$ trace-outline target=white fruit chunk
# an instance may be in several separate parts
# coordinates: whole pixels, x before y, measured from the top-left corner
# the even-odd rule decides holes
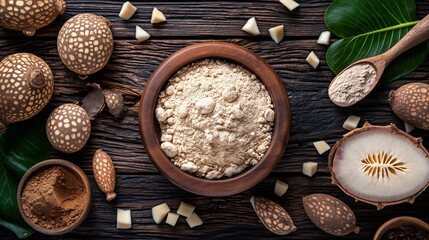
[[[131,218],[131,210],[126,210],[117,208],[117,229],[129,229],[132,227]]]
[[[186,221],[190,227],[191,228],[195,228],[193,227],[199,226],[203,224],[203,222],[199,216],[194,212],[193,212],[190,217],[186,218]]]
[[[179,217],[179,215],[175,213],[169,212],[167,216],[166,223],[174,227],[176,224]]]
[[[181,215],[185,217],[190,217],[194,211],[195,210],[195,206],[192,205],[184,202],[181,202],[177,211],[177,214]]]
[[[159,10],[155,7],[152,12],[151,23],[154,24],[161,23],[167,21],[165,15]]]
[[[282,196],[287,192],[289,185],[286,183],[282,181],[278,180],[276,180],[274,192],[277,196],[281,197]]]
[[[157,224],[161,223],[161,222],[170,211],[170,210],[169,206],[165,203],[158,205],[152,208],[152,215],[153,219]]]
[[[320,155],[329,150],[330,150],[331,147],[324,141],[316,141],[318,142],[313,142],[314,147],[315,147],[319,154]]]
[[[343,125],[343,128],[350,131],[355,129],[355,127],[356,129],[359,123],[361,118],[357,116],[353,115],[352,115],[350,116],[346,119],[346,120]]]
[[[311,177],[317,172],[317,169],[318,163],[314,162],[305,162],[303,165],[303,174],[308,176]]]
[[[125,20],[129,20],[134,14],[136,12],[137,8],[128,1],[122,5],[122,6],[121,10],[119,14],[119,17]]]
[[[306,61],[315,69],[316,69],[320,62],[319,58],[317,57],[313,51],[312,50],[308,56],[307,55]]]
[[[136,26],[136,31],[135,36],[138,41],[138,42],[142,42],[145,41],[150,38],[150,35],[144,30],[140,27],[138,26]]]
[[[415,127],[414,126],[409,124],[410,123],[404,122],[406,132],[409,133],[415,129]]]
[[[282,25],[280,25],[269,29],[269,33],[271,37],[277,44],[283,39],[284,35],[284,26]]]
[[[298,7],[299,5],[298,3],[293,0],[280,0],[281,3],[287,8],[291,11]]]
[[[260,33],[255,17],[251,17],[253,18],[248,19],[247,23],[242,27],[242,30],[250,34],[255,35],[259,35]]]
[[[318,44],[327,45],[331,44],[330,43],[330,39],[331,35],[330,31],[322,31],[317,41]]]

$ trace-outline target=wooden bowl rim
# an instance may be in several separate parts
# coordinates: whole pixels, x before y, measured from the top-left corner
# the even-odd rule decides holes
[[[404,225],[411,225],[416,226],[424,230],[429,231],[429,224],[428,224],[422,220],[415,217],[407,216],[400,216],[395,218],[394,218],[387,221],[380,226],[374,236],[373,240],[380,240],[384,233],[385,233],[390,229],[398,227]]]
[[[27,224],[31,227],[37,231],[47,235],[61,235],[69,232],[73,230],[81,224],[86,218],[90,210],[91,202],[91,189],[89,180],[86,174],[76,165],[66,160],[60,159],[48,159],[36,164],[32,167],[24,174],[19,183],[17,193],[17,199],[18,207],[22,217]],[[24,186],[28,179],[34,174],[41,170],[53,166],[62,166],[68,168],[79,176],[83,182],[86,190],[86,194],[88,200],[84,206],[83,211],[78,220],[69,226],[57,229],[46,229],[37,225],[30,220],[24,213],[22,206],[21,197]]]
[[[146,150],[151,160],[160,172],[175,185],[183,189],[196,194],[215,197],[227,196],[242,192],[252,187],[261,181],[270,173],[282,156],[288,140],[290,127],[291,117],[289,98],[280,79],[272,67],[261,57],[255,53],[243,47],[234,44],[223,42],[205,42],[191,45],[183,48],[172,54],[159,65],[148,80],[142,94],[139,109],[139,121],[140,133]],[[222,59],[239,64],[257,76],[265,86],[272,99],[276,115],[271,143],[267,151],[258,164],[250,167],[238,175],[228,178],[215,180],[211,180],[194,176],[183,171],[176,167],[162,151],[156,134],[154,112],[160,91],[172,76],[181,68],[193,62],[207,58]]]

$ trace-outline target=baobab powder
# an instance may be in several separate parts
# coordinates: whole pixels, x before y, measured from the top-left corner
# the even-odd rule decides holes
[[[23,213],[35,224],[43,228],[51,230],[67,227],[77,221],[83,212],[84,207],[89,200],[87,196],[83,180],[75,173],[66,167],[60,166],[54,166],[42,169],[32,175],[25,185],[23,189],[21,197]]]

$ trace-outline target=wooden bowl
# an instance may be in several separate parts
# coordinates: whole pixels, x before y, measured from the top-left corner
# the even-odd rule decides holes
[[[374,236],[373,240],[381,240],[381,237],[390,229],[405,225],[408,226],[415,226],[421,228],[422,230],[429,231],[429,224],[417,218],[408,216],[401,216],[392,219],[386,222],[380,226]]]
[[[35,165],[28,170],[21,179],[19,185],[18,184],[17,197],[18,207],[23,218],[28,225],[37,231],[49,235],[61,235],[71,231],[80,225],[84,221],[88,214],[90,210],[91,200],[91,194],[90,183],[87,176],[79,167],[72,163],[68,161],[59,159],[49,159],[41,162]],[[23,208],[21,200],[22,192],[27,182],[33,175],[39,171],[48,167],[52,167],[55,166],[61,166],[67,168],[78,175],[83,182],[86,193],[86,199],[89,200],[85,203],[83,211],[78,219],[72,224],[68,226],[62,228],[54,229],[47,229],[35,224],[35,223],[24,214]]]
[[[256,185],[270,173],[282,156],[288,140],[291,119],[289,99],[281,81],[271,66],[256,54],[244,48],[233,44],[221,42],[206,42],[192,45],[181,49],[170,56],[161,63],[148,80],[142,94],[139,109],[139,121],[140,131],[145,148],[150,158],[159,171],[173,183],[183,189],[196,194],[207,196],[227,196],[242,192]],[[154,113],[159,94],[170,78],[181,68],[193,62],[208,58],[222,59],[239,64],[257,76],[265,86],[271,97],[274,105],[274,110],[276,114],[271,144],[269,148],[258,164],[247,169],[241,173],[232,177],[215,180],[210,180],[194,176],[183,171],[174,165],[169,158],[165,155],[160,147],[160,129]]]

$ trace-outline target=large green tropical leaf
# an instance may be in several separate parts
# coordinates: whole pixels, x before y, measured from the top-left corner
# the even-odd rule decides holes
[[[19,181],[22,176],[30,167],[39,162],[48,158],[49,154],[50,146],[45,133],[45,117],[37,116],[31,120],[9,125],[5,133],[0,134],[0,225],[7,228],[15,233],[18,237],[23,238],[31,235],[33,231],[22,219],[17,204],[17,188]]]
[[[342,38],[330,46],[327,52],[326,57],[327,64],[333,72],[337,74],[346,67],[355,61],[382,53],[388,50],[397,42],[418,22],[416,18],[416,6],[414,0],[335,0],[325,12],[325,23],[328,29],[337,36]],[[385,83],[395,80],[413,71],[426,60],[429,50],[429,44],[423,43],[403,54],[390,64],[383,75],[381,81]]]

